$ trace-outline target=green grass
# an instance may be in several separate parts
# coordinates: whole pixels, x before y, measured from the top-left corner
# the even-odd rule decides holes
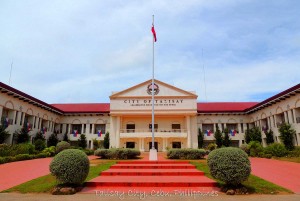
[[[289,190],[258,177],[253,175],[250,175],[247,181],[243,182],[242,185],[243,185],[247,188],[249,193],[264,194],[284,194],[293,193],[293,192]],[[207,161],[202,161],[198,162],[191,162],[192,164],[196,166],[197,169],[204,172],[206,176],[217,181],[218,183],[218,187],[222,187],[226,184],[225,183],[219,180],[214,179],[211,175],[209,171],[209,168],[206,162]]]
[[[49,175],[43,176],[32,180],[21,184],[19,185],[3,191],[1,192],[11,192],[30,193],[42,193],[49,192],[58,184],[56,181],[55,177],[50,174]],[[111,165],[116,164],[114,163],[116,162],[113,161],[109,162],[97,164],[96,166],[90,166],[90,170],[86,180],[84,181],[88,181],[98,176],[100,172],[101,172],[108,169]]]
[[[291,162],[300,163],[300,157],[273,157],[273,159],[285,161]]]

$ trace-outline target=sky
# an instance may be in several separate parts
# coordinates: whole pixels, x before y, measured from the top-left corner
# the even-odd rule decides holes
[[[152,43],[153,37],[151,31],[152,15],[156,16],[154,24],[157,35],[155,46],[155,78],[184,90],[197,92],[199,102],[219,102],[260,101],[300,83],[300,1],[292,0],[171,0],[126,0],[0,0],[0,81],[48,103],[107,103],[112,92],[123,90],[152,78]],[[11,65],[12,73],[10,78]]]

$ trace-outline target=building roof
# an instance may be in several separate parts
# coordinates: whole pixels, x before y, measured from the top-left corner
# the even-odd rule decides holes
[[[197,112],[200,113],[233,113],[235,112],[240,113],[245,111],[245,110],[258,104],[258,102],[212,102],[206,103],[201,102],[203,103],[197,103]]]
[[[61,110],[66,113],[109,113],[110,111],[110,104],[108,103],[67,103],[65,104],[51,104],[52,106]]]
[[[19,99],[20,100],[24,101],[42,108],[56,113],[62,114],[63,112],[57,108],[52,106],[49,104],[42,101],[27,94],[12,87],[1,82],[0,83],[0,91],[1,93],[5,93],[10,96],[12,96]]]

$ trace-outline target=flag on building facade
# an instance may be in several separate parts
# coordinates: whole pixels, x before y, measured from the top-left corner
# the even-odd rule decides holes
[[[100,130],[98,130],[98,137],[101,137],[102,133],[102,131]]]
[[[205,130],[205,134],[208,136],[212,135],[211,134],[211,130]]]
[[[231,129],[230,132],[231,136],[235,136],[236,132],[236,130],[235,129]]]
[[[73,136],[76,137],[77,137],[78,131],[76,130],[73,131]]]
[[[157,41],[156,32],[153,24],[151,30],[153,34],[154,42],[156,42]]]

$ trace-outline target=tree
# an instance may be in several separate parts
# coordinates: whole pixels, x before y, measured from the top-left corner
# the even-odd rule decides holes
[[[274,138],[273,131],[271,130],[267,131],[265,131],[266,138],[266,142],[268,145],[274,143]]]
[[[204,133],[202,132],[200,128],[198,130],[198,148],[203,148],[204,137]]]
[[[93,149],[95,150],[99,148],[100,144],[100,142],[96,139],[92,139],[93,143]]]
[[[229,132],[228,128],[225,128],[224,131],[223,145],[226,147],[229,147],[231,143],[230,137],[229,136]]]
[[[105,135],[103,145],[105,149],[109,149],[110,145],[110,141],[109,143],[110,140],[109,133],[108,131]]]
[[[16,130],[14,133],[14,137],[16,140],[17,144],[24,143],[28,143],[29,139],[30,138],[28,133],[29,133],[27,126],[23,126],[21,130]]]
[[[63,139],[63,141],[68,142],[69,142],[69,139],[67,133],[65,133]]]
[[[37,139],[45,140],[45,138],[43,132],[37,132],[34,138],[34,141],[39,140]]]
[[[80,137],[80,139],[78,139],[78,146],[83,148],[84,150],[87,146],[87,142],[85,134],[81,134]]]
[[[0,144],[4,143],[4,142],[7,138],[9,135],[10,134],[6,131],[4,130],[6,129],[4,125],[2,125],[4,124],[0,125]]]
[[[248,129],[246,130],[245,135],[245,140],[247,144],[251,141],[257,141],[261,143],[262,141],[261,132],[259,127],[254,127],[250,129]]]
[[[222,134],[217,124],[216,126],[216,130],[214,134],[214,139],[215,137],[216,143],[218,148],[221,148],[223,144],[223,139]]]
[[[287,123],[285,123],[281,124],[281,125],[278,130],[279,130],[280,136],[279,136],[285,146],[288,150],[293,150],[294,148],[294,142],[293,144],[294,137],[296,133],[296,132],[292,127],[291,129],[291,125]]]
[[[52,133],[49,137],[47,141],[47,145],[48,147],[52,146],[56,146],[59,140],[58,139],[56,134]]]

